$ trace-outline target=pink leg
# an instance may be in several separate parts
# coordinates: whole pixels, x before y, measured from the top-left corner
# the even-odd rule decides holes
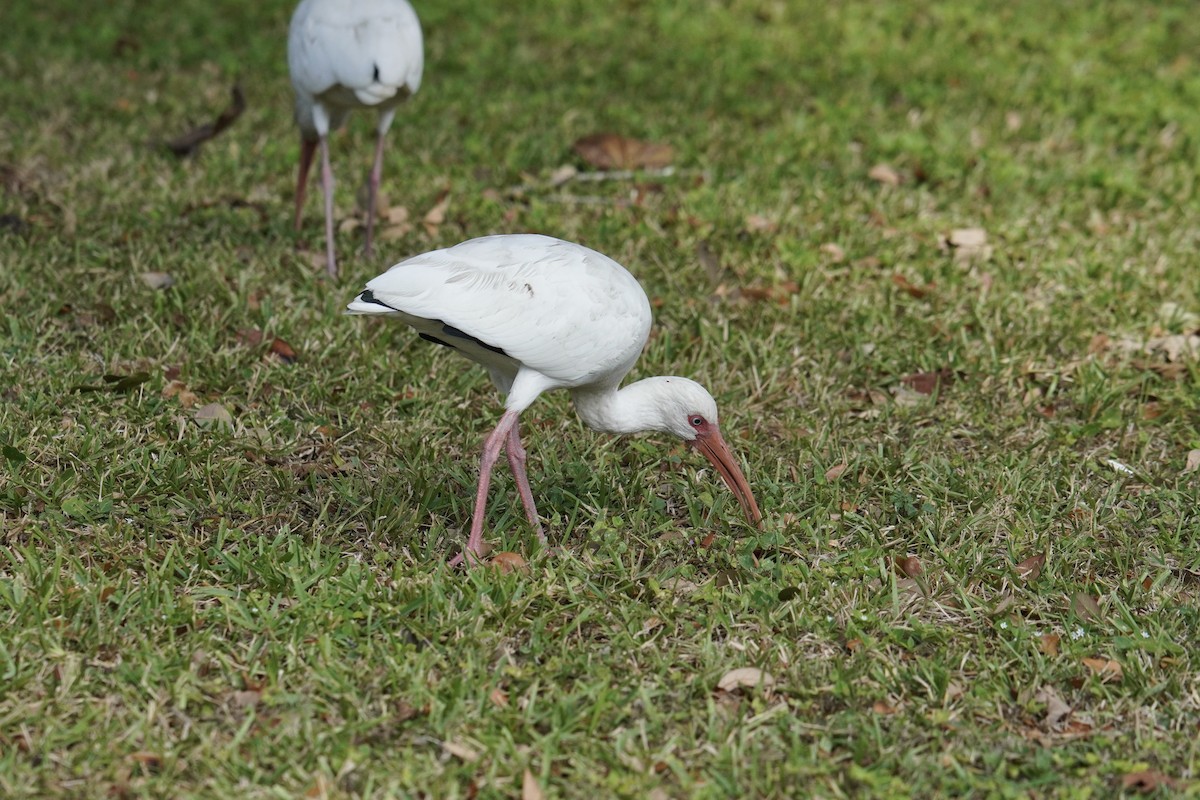
[[[529,523],[535,529],[540,541],[545,545],[546,539],[536,508],[525,468],[526,458],[526,452],[520,440],[519,427],[519,422],[513,424],[509,434],[506,449],[509,464],[515,478],[517,486]]]
[[[485,440],[481,459],[480,474],[471,531],[465,550],[449,562],[449,566],[456,566],[469,556],[473,562],[481,559],[483,554],[483,527],[488,492],[492,470],[511,430],[517,421],[518,413],[513,411],[505,411],[495,429]]]
[[[321,137],[320,142],[322,161],[322,177],[324,194],[327,262],[327,272],[332,277],[336,277],[338,273],[335,256],[334,245],[334,213],[333,204],[334,180],[330,163],[328,141],[327,137]]]
[[[381,132],[378,136],[373,167],[369,179],[368,211],[366,237],[366,242],[364,250],[366,256],[371,257],[373,253],[373,236],[374,226],[377,209],[377,200],[378,190],[381,180],[385,138],[385,133]]]
[[[317,145],[317,141],[312,141],[302,138],[301,145],[298,179],[295,197],[295,211],[294,228],[298,233],[301,229],[302,213],[305,199],[309,173]]]

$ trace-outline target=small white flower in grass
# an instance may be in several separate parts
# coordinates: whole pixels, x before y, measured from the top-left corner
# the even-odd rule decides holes
[[[1070,636],[1072,640],[1077,640],[1081,638],[1085,635],[1085,631],[1081,627],[1077,627],[1076,629],[1070,632]]]
[[[832,615],[827,615],[826,617],[826,621],[831,623],[832,621],[833,623],[833,619]]]
[[[864,622],[868,620],[868,615],[864,613],[860,613],[860,620]]]
[[[1141,633],[1142,639],[1146,639],[1150,638],[1150,634],[1146,631],[1142,629]]]
[[[1008,625],[1007,621],[1001,621],[999,624],[1000,629],[1007,629]]]

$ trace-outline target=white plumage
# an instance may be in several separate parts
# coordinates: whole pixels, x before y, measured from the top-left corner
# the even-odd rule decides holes
[[[569,389],[582,421],[596,430],[621,434],[650,430],[671,433],[697,446],[720,472],[753,522],[762,517],[738,463],[720,435],[715,401],[701,385],[681,377],[652,377],[618,388],[639,356],[649,334],[652,317],[649,302],[635,278],[617,262],[587,247],[545,236],[524,234],[483,237],[407,259],[369,282],[366,289],[348,305],[348,313],[396,315],[425,338],[450,347],[484,366],[507,400],[501,422],[485,442],[468,553],[482,556],[482,527],[491,467],[505,447],[529,521],[544,539],[527,480],[517,418],[542,392],[559,388]]]
[[[328,152],[328,133],[339,128],[350,111],[360,108],[375,108],[380,112],[375,157],[369,181],[368,217],[366,251],[371,252],[378,188],[381,177],[384,141],[399,104],[419,89],[423,70],[423,41],[419,20],[407,0],[302,0],[294,12],[289,28],[288,64],[295,95],[295,119],[301,131],[300,165],[296,195],[295,226],[299,231],[309,168],[318,143],[322,154],[322,180],[325,201],[327,268],[331,276],[337,273],[333,239],[333,181]]]

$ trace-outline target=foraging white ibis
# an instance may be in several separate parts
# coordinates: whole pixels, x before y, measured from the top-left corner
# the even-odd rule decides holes
[[[288,50],[289,71],[295,92],[295,117],[301,132],[300,162],[295,201],[295,228],[299,232],[309,171],[318,143],[321,151],[325,220],[327,270],[330,275],[338,274],[334,249],[333,202],[334,182],[328,152],[328,133],[339,128],[350,110],[375,107],[380,112],[374,161],[369,180],[368,213],[365,252],[370,256],[386,134],[393,121],[397,106],[418,90],[423,72],[423,41],[419,20],[407,0],[302,0],[293,14],[289,27]]]
[[[465,551],[450,563],[483,556],[483,526],[491,472],[502,450],[506,450],[528,521],[544,544],[545,540],[525,470],[526,452],[520,440],[518,417],[543,391],[569,389],[578,415],[590,428],[619,435],[654,430],[672,434],[695,446],[715,466],[754,525],[762,516],[740,466],[719,432],[716,402],[702,385],[683,377],[651,377],[619,388],[647,342],[652,319],[650,304],[637,280],[619,263],[587,247],[541,235],[491,235],[409,258],[368,282],[367,288],[348,305],[348,313],[395,316],[415,329],[422,338],[451,348],[485,367],[499,390],[507,396],[501,420],[484,442],[471,531]]]

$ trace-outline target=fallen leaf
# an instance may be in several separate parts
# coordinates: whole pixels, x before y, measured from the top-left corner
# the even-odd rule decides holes
[[[757,668],[751,667],[744,667],[731,670],[724,675],[718,682],[717,688],[726,692],[731,692],[742,687],[753,687],[760,686],[768,688],[774,685],[775,681],[771,675]]]
[[[255,347],[262,343],[264,336],[263,331],[256,329],[239,329],[237,332],[237,339],[240,344],[247,347]]]
[[[1039,553],[1022,561],[1015,566],[1017,577],[1023,581],[1027,582],[1035,580],[1040,576],[1043,567],[1046,561],[1046,553]]]
[[[868,172],[868,177],[877,182],[887,185],[896,186],[902,182],[899,174],[891,165],[884,163],[880,163],[870,168]]]
[[[1192,449],[1187,453],[1185,466],[1183,472],[1188,473],[1195,471],[1200,468],[1200,449]]]
[[[258,689],[249,689],[232,692],[228,697],[229,703],[235,708],[251,708],[255,706],[260,702],[262,695],[262,691]]]
[[[1061,637],[1057,634],[1042,634],[1039,639],[1039,649],[1043,654],[1054,657],[1058,655]]]
[[[944,386],[949,386],[957,377],[955,372],[948,367],[937,371],[915,373],[902,377],[901,382],[916,392],[926,395],[931,395],[938,391]]]
[[[524,771],[522,781],[522,800],[543,800],[545,794],[530,770],[527,767]]]
[[[432,237],[436,235],[441,224],[444,223],[450,200],[450,190],[447,188],[441,191],[435,203],[423,217],[422,222],[427,234]]]
[[[1046,705],[1046,715],[1043,721],[1046,729],[1054,729],[1072,712],[1072,708],[1066,704],[1056,690],[1048,685],[1043,685],[1035,695],[1034,699]]]
[[[778,226],[776,222],[764,216],[756,214],[746,216],[745,223],[746,230],[751,233],[773,233],[777,230]]]
[[[155,770],[161,767],[162,763],[162,755],[148,751],[137,751],[129,754],[128,758],[141,764],[149,769]]]
[[[175,280],[169,273],[154,271],[142,272],[139,277],[149,288],[159,290],[169,288],[175,284]]]
[[[1123,775],[1120,783],[1123,789],[1135,791],[1141,793],[1154,793],[1160,786],[1169,789],[1174,789],[1178,786],[1176,780],[1156,770],[1144,770]]]
[[[179,157],[185,157],[194,154],[201,145],[218,135],[232,124],[242,113],[246,108],[245,98],[240,86],[236,84],[231,89],[231,102],[214,121],[197,127],[166,143],[166,147]]]
[[[831,481],[835,480],[843,474],[848,467],[848,466],[845,462],[830,467],[825,473],[825,478],[827,481]]]
[[[944,244],[952,250],[955,262],[959,262],[990,259],[994,249],[989,245],[986,231],[981,228],[963,228],[953,230],[944,238]]]
[[[233,427],[233,418],[230,412],[220,403],[209,403],[195,410],[192,417],[199,423],[206,426],[210,425],[218,427]]]
[[[502,573],[506,574],[518,571],[525,573],[529,573],[529,568],[525,559],[519,553],[508,551],[503,551],[495,554],[491,559],[489,563]]]
[[[861,639],[855,638],[847,641],[845,646],[850,653],[853,653],[860,649],[862,645]]]
[[[282,361],[287,364],[295,363],[297,359],[296,351],[285,341],[280,338],[275,337],[270,348],[270,352],[275,355]]]
[[[1101,610],[1097,600],[1089,594],[1080,591],[1073,596],[1071,606],[1074,613],[1082,619],[1086,621],[1094,620],[1099,618],[1101,614]]]
[[[1123,669],[1120,663],[1114,660],[1098,658],[1083,658],[1082,662],[1092,673],[1100,678],[1104,683],[1121,681],[1123,675]]]
[[[655,169],[667,167],[673,162],[674,152],[670,145],[635,139],[611,133],[599,133],[580,138],[573,145],[573,151],[590,166],[600,170],[623,169]]]
[[[926,297],[932,293],[935,287],[935,283],[930,283],[920,286],[912,283],[903,275],[897,273],[892,276],[892,283],[901,291],[916,299],[921,299]]]
[[[831,260],[835,263],[840,263],[844,261],[846,257],[844,250],[840,246],[835,243],[829,242],[821,245],[819,250],[830,256]]]
[[[497,687],[490,693],[489,698],[493,705],[500,708],[505,708],[509,706],[509,699],[507,693]]]
[[[916,557],[909,556],[897,557],[893,559],[893,568],[896,573],[914,579],[923,574],[923,568],[920,562]]]
[[[578,173],[578,169],[572,164],[564,164],[552,172],[549,179],[549,183],[551,187],[559,187],[575,178]]]
[[[456,741],[442,741],[442,747],[447,753],[467,763],[472,763],[479,760],[481,754],[471,747],[463,743]]]
[[[872,707],[872,711],[877,714],[884,715],[891,715],[897,713],[898,709],[894,706],[890,705],[883,701],[876,701]]]

